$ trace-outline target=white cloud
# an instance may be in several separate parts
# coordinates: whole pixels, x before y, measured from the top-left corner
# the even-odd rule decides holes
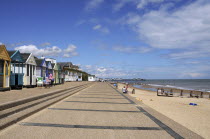
[[[4,43],[0,42],[0,46],[1,45]]]
[[[69,45],[66,49],[64,49],[63,53],[64,51],[64,57],[68,58],[69,57],[77,56],[79,54],[76,52],[76,48],[78,48],[74,45],[73,44]]]
[[[42,47],[43,47],[51,45],[49,42],[46,42],[39,45]]]
[[[93,67],[90,65],[86,65],[85,68],[87,69],[91,69]]]
[[[77,55],[79,54],[76,51],[76,46],[72,45],[70,45],[65,49],[63,50],[57,46],[48,47],[39,49],[37,46],[33,45],[22,45],[24,46],[20,46],[13,49],[18,50],[22,53],[32,53],[36,56],[57,56],[55,57],[62,55],[62,56],[67,58],[68,57],[78,56]]]
[[[117,3],[113,5],[113,9],[114,11],[118,11],[126,5],[126,4],[131,3],[136,3],[136,5],[138,0],[117,0]]]
[[[206,74],[202,73],[184,73],[180,76],[183,78],[202,78],[208,76]]]
[[[151,3],[161,3],[165,1],[163,0],[140,0],[137,5],[137,8],[140,9],[144,8],[146,6]]]
[[[106,72],[108,70],[106,68],[102,67],[101,67],[96,70],[99,72]]]
[[[22,53],[32,53],[37,56],[58,56],[62,51],[59,47],[55,46],[51,47],[48,47],[40,49],[36,46],[34,45],[25,45],[17,47],[16,46],[15,50],[18,50]]]
[[[90,0],[85,7],[85,10],[90,10],[98,8],[104,1],[105,0]]]
[[[101,32],[106,34],[110,32],[108,28],[101,26],[103,25],[97,24],[99,25],[95,25],[93,28],[93,30],[97,30]]]
[[[114,49],[113,50],[120,52],[127,53],[145,53],[151,51],[152,49],[148,47],[126,47],[120,46],[116,46],[112,48]]]
[[[140,9],[140,10],[144,8],[149,4],[159,4],[167,0],[117,0],[117,3],[113,5],[113,9],[114,11],[118,11],[122,8],[126,6],[127,4],[131,4],[135,6],[137,8],[135,9]],[[176,0],[172,0],[170,1],[174,1]]]
[[[210,2],[203,3],[203,0],[200,0],[184,7],[173,12],[169,12],[165,10],[152,11],[143,15],[133,14],[135,13],[129,13],[124,20],[125,23],[131,27],[134,31],[138,33],[139,39],[150,45],[150,46],[154,48],[165,49],[181,49],[185,51],[181,53],[175,53],[170,55],[171,57],[184,58],[190,57],[194,55],[194,57],[198,57],[198,55],[204,54],[205,56],[210,55],[210,52],[205,50],[210,49],[210,44],[209,46],[210,38]]]
[[[93,27],[93,30],[97,30],[101,28],[101,25],[97,25]]]

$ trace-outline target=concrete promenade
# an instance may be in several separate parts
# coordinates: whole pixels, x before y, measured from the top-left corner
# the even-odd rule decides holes
[[[0,139],[36,139],[34,138],[43,139],[65,139],[74,138],[78,139],[85,138],[105,138],[103,139],[111,138],[124,139],[155,138],[167,139],[172,138],[201,138],[201,137],[189,130],[183,127],[172,120],[167,118],[141,103],[128,96],[123,94],[116,90],[106,83],[97,83],[75,94],[35,114],[0,132]]]

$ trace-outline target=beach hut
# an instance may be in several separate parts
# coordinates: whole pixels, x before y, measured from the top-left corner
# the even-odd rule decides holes
[[[65,70],[63,70],[63,67],[59,64],[57,62],[58,74],[58,80],[59,84],[63,84],[64,83],[65,75]]]
[[[54,72],[53,67],[51,63],[51,61],[46,61],[46,77],[50,76],[49,75],[50,72],[54,77]]]
[[[35,56],[35,60],[37,64],[36,69],[36,77],[43,77],[44,81],[46,77],[46,76],[47,72],[46,74],[47,69],[47,65],[44,57],[44,59],[39,59],[36,57]]]
[[[80,81],[82,81],[82,73],[80,72],[78,72],[77,76],[77,80]]]
[[[23,75],[24,77],[23,70],[23,65],[24,61],[23,58],[20,53],[18,49],[17,51],[8,51],[9,55],[11,59],[11,66],[10,81],[10,86],[11,88],[22,89],[23,85]]]
[[[64,81],[69,82],[67,81],[71,81],[70,68],[71,70],[72,63],[70,62],[59,62],[58,64],[61,66],[64,73]]]
[[[51,64],[52,70],[51,74],[52,72],[54,79],[54,83],[55,85],[60,84],[59,79],[59,67],[57,63],[56,59],[52,58],[46,58],[47,63],[50,62]]]
[[[24,64],[23,65],[23,74],[24,72],[23,81],[23,86],[26,87],[35,87],[36,85],[36,63],[35,58],[32,53],[21,53],[21,55],[23,59]]]
[[[70,69],[68,69],[69,73],[69,81],[82,81],[82,73],[79,69],[79,66],[75,65],[71,65]]]
[[[96,81],[96,79],[95,75],[88,75],[88,81]]]
[[[10,79],[10,69],[11,59],[6,49],[5,45],[0,45],[0,91],[3,91],[10,90],[10,83],[9,85]]]

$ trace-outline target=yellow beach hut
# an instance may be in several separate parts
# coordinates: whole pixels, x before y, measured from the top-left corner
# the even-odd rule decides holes
[[[5,45],[0,45],[0,91],[3,91],[10,90],[10,82],[9,84],[10,78],[10,66],[11,60],[9,55],[6,49]]]

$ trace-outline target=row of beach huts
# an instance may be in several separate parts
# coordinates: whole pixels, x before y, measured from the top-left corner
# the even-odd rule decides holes
[[[43,58],[45,57],[38,58],[31,53],[22,53],[21,54],[19,50],[13,51],[7,51],[5,45],[0,45],[0,91],[4,91],[9,90],[12,88],[16,88],[21,89],[24,87],[36,87],[37,85],[37,79],[42,76],[43,80],[47,79],[50,72],[53,75],[54,79],[54,83],[55,85],[70,81],[82,81],[83,79],[83,73],[86,73],[82,71],[81,71],[77,65],[74,65],[70,62],[57,62],[55,59],[51,58]],[[90,79],[95,78],[95,76],[89,75],[88,79],[86,80]],[[94,80],[89,80],[92,81],[96,81]]]

